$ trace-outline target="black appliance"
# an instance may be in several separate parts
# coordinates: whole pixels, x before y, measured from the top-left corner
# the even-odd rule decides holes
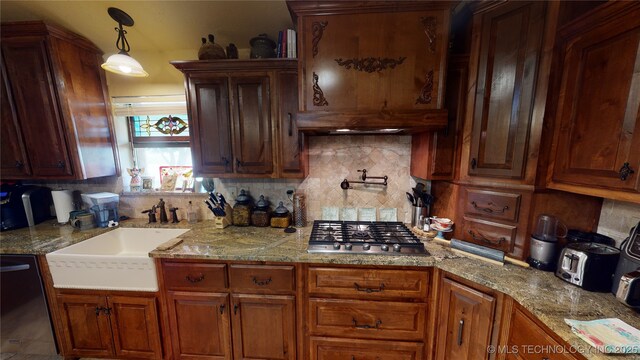
[[[631,307],[640,309],[640,221],[630,232],[630,236],[624,241],[621,247],[621,256],[616,269],[612,288],[612,292],[618,300]]]
[[[611,246],[615,246],[615,240],[605,235],[594,232],[584,232],[579,230],[573,229],[569,229],[566,237],[567,243],[586,242],[590,242],[599,243]]]
[[[369,222],[347,221],[332,221],[316,220],[313,224],[307,251],[311,253],[347,253],[370,254],[406,255],[429,255],[421,241],[401,222]]]
[[[556,272],[556,276],[563,280],[576,285],[588,291],[605,292],[610,291],[613,281],[613,277],[618,261],[620,255],[620,251],[613,247],[602,244],[589,242],[591,243],[573,243],[569,244],[561,251]]]
[[[51,209],[53,203],[50,189],[45,187],[35,186],[34,185],[2,184],[0,187],[0,214],[1,230],[8,230],[21,228],[29,226],[33,226],[46,220],[53,218]]]
[[[0,258],[0,322],[3,326],[0,326],[0,354],[7,355],[13,354],[16,359],[39,358],[32,355],[40,355],[40,359],[44,355],[49,355],[48,359],[57,354],[56,343],[45,295],[36,257],[32,255],[8,255],[2,254]]]

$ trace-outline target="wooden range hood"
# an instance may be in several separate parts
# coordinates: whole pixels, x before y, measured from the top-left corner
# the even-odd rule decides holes
[[[295,117],[297,128],[306,134],[345,134],[364,133],[409,134],[444,129],[447,125],[447,111],[444,107],[444,91],[450,15],[452,3],[446,2],[380,1],[366,2],[322,1],[287,1],[288,6],[297,25],[298,74],[299,110]]]

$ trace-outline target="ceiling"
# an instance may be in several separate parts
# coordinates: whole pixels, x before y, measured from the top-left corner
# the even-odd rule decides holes
[[[271,39],[277,39],[278,31],[293,26],[285,1],[213,1],[97,1],[93,0],[83,1],[24,1],[1,0],[0,5],[0,18],[2,22],[32,20],[44,20],[64,27],[93,41],[107,56],[117,52],[115,45],[117,34],[114,28],[118,24],[107,14],[107,8],[116,7],[128,13],[134,20],[134,26],[125,28],[131,48],[130,55],[137,59],[149,74],[148,78],[131,78],[109,73],[107,78],[111,96],[142,95],[156,95],[164,93],[174,93],[183,86],[182,74],[167,62],[174,60],[197,60],[197,52],[201,44],[201,38],[211,33],[215,36],[215,42],[223,46],[233,43],[239,48],[240,57],[249,58],[249,40],[261,33],[267,33]]]

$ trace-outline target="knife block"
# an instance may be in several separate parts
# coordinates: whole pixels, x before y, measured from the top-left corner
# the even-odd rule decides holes
[[[214,219],[214,228],[221,229],[223,229],[232,224],[233,215],[233,211],[232,207],[228,204],[225,204],[225,206],[224,210],[226,215],[222,217],[223,216],[215,216]]]

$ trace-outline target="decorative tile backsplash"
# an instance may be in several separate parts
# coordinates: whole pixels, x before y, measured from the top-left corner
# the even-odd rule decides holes
[[[597,232],[611,237],[616,240],[616,244],[618,247],[621,243],[629,234],[630,229],[635,226],[640,222],[640,204],[636,204],[632,203],[605,199],[601,211]]]

